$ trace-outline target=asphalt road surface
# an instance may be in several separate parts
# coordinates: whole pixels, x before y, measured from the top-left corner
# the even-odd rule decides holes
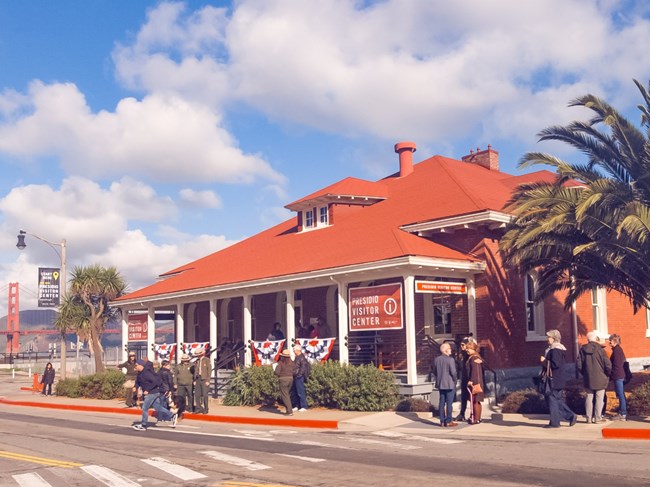
[[[414,428],[412,433],[397,432],[389,429],[363,432],[349,432],[219,424],[196,421],[181,422],[175,429],[163,424],[155,426],[153,417],[147,432],[134,431],[130,426],[137,417],[113,414],[64,411],[0,405],[0,486],[46,487],[51,486],[222,486],[227,487],[290,486],[383,486],[392,487],[416,485],[493,486],[635,486],[650,485],[649,444],[643,441],[546,441],[510,438],[437,437],[424,434],[422,428]]]

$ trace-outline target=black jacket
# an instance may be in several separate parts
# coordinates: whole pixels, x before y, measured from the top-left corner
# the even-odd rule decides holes
[[[552,390],[561,390],[565,388],[566,384],[566,379],[564,371],[565,359],[565,353],[566,349],[557,347],[558,348],[552,348],[547,351],[542,367],[545,368],[548,361],[549,362],[552,376]]]
[[[301,377],[307,380],[310,374],[310,365],[304,354],[299,354],[301,355],[296,355],[295,362],[294,377]]]
[[[585,389],[598,390],[604,389],[608,386],[612,365],[600,344],[595,342],[589,342],[581,348],[576,364],[577,368],[583,376],[584,382]]]
[[[41,381],[42,384],[53,384],[55,379],[55,372],[54,368],[46,368],[44,371]]]
[[[161,393],[165,394],[170,391],[173,392],[174,388],[174,380],[172,372],[168,369],[164,367],[161,367],[158,372],[161,380]]]
[[[142,371],[138,375],[136,381],[136,386],[140,387],[144,392],[151,393],[160,393],[161,383],[161,379],[159,375],[154,371],[152,362],[147,362]]]
[[[618,345],[612,348],[612,353],[610,358],[611,362],[611,367],[610,379],[613,380],[621,379],[625,379],[624,363],[626,359],[622,346]]]

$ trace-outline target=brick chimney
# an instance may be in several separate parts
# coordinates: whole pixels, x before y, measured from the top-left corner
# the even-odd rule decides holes
[[[476,151],[470,150],[470,154],[462,157],[461,161],[477,164],[490,170],[499,171],[499,152],[492,149],[490,144],[487,149],[482,151],[478,147]]]
[[[407,176],[413,172],[413,166],[412,155],[416,150],[416,144],[413,142],[401,142],[394,145],[395,152],[399,154],[400,173],[400,177]]]

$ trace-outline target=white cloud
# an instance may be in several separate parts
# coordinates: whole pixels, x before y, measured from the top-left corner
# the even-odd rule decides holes
[[[59,84],[47,85],[34,81],[29,88],[30,113],[0,125],[0,150],[16,156],[29,157],[53,155],[59,158],[64,169],[69,173],[94,178],[105,178],[115,175],[129,175],[148,178],[155,181],[217,181],[233,183],[247,183],[261,178],[280,183],[285,179],[259,156],[244,154],[237,146],[232,136],[220,126],[221,117],[204,106],[191,103],[174,96],[150,95],[139,101],[129,97],[120,101],[114,112],[103,111],[92,113],[82,93],[72,84]]]
[[[187,206],[205,208],[218,208],[222,207],[222,203],[217,194],[212,191],[208,190],[197,191],[190,188],[184,188],[179,193],[181,203]]]

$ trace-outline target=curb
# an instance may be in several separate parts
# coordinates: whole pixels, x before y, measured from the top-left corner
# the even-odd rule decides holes
[[[339,429],[338,421],[334,420],[296,419],[289,419],[214,415],[207,415],[188,413],[184,413],[184,418],[189,419],[209,422],[275,426],[285,426],[305,428],[324,429]],[[21,406],[65,410],[110,413],[123,414],[141,416],[142,412],[140,409],[107,407],[99,406],[47,403],[28,401],[20,401],[10,400],[0,397],[0,403],[15,406]]]
[[[623,439],[646,440],[650,440],[650,429],[638,428],[602,428],[602,437],[605,439]]]

